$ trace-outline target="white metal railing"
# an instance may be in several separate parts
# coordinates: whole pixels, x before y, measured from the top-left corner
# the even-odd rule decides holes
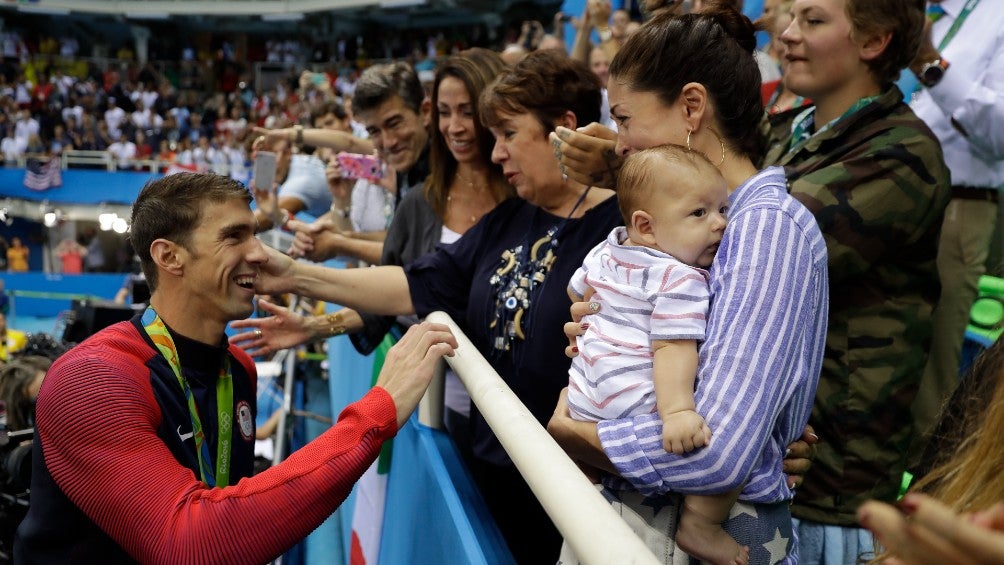
[[[581,562],[587,564],[657,564],[658,560],[552,438],[448,315],[442,312],[435,312],[426,317],[427,321],[448,325],[459,343],[455,355],[445,359],[462,381],[479,410],[554,523]],[[423,403],[442,403],[442,394],[426,393]],[[429,414],[429,410],[421,410],[420,417]]]
[[[19,168],[26,168],[28,161],[32,160],[44,163],[48,162],[51,158],[50,155],[42,153],[26,153],[17,156],[14,161],[15,165]]]
[[[67,149],[62,152],[61,159],[61,167],[65,170],[72,166],[97,166],[102,167],[109,171],[115,171],[115,163],[111,154],[107,151],[95,150],[83,150]]]

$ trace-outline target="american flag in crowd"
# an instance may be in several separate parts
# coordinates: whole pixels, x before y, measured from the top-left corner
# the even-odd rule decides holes
[[[39,191],[46,190],[52,187],[57,187],[62,185],[61,171],[61,165],[59,159],[53,158],[44,163],[37,161],[30,162],[25,170],[25,174],[23,183],[26,188]]]

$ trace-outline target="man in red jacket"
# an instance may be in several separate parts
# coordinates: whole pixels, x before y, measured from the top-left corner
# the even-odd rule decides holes
[[[239,348],[228,346],[224,332],[227,322],[251,315],[255,279],[267,256],[254,234],[256,226],[247,189],[224,176],[183,173],[148,183],[133,206],[131,237],[152,292],[149,308],[140,316],[99,331],[56,361],[45,380],[37,403],[31,506],[17,533],[14,559],[20,563],[113,562],[175,563],[262,563],[277,557],[309,533],[340,505],[355,482],[376,457],[383,442],[396,434],[422,397],[437,359],[452,352],[457,343],[444,325],[416,325],[391,351],[374,389],[344,410],[333,427],[279,465],[252,477],[256,377],[253,362]]]

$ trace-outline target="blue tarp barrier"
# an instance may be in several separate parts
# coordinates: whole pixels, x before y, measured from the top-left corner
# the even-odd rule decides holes
[[[446,434],[419,424],[414,416],[395,438],[388,487],[379,560],[381,564],[437,565],[443,563],[512,563],[508,550],[467,472],[453,443]],[[348,337],[340,336],[329,340],[330,386],[332,413],[337,414],[348,404],[362,397],[370,388],[373,356],[363,357],[354,350]],[[355,490],[324,527],[333,526],[340,531],[340,544],[328,538],[330,532],[317,530],[307,545],[320,544],[327,551],[341,551],[342,562],[348,563],[355,495]],[[308,548],[308,563],[337,563],[329,553],[325,556]]]
[[[62,185],[41,191],[32,190],[25,187],[23,183],[25,169],[16,169],[0,168],[0,196],[39,201],[48,200],[53,203],[98,204],[103,203],[130,204],[135,200],[146,181],[162,177],[160,173],[119,171],[115,172],[89,170],[67,170],[62,172]]]
[[[5,292],[12,296],[13,309],[16,316],[39,317],[54,317],[71,307],[72,296],[89,296],[111,301],[122,286],[126,276],[124,273],[67,275],[36,272],[19,273],[8,272],[0,274],[5,284]],[[47,294],[56,298],[45,298]]]

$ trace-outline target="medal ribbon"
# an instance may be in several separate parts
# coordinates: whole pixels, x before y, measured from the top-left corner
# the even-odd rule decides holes
[[[233,388],[232,375],[229,358],[225,358],[217,383],[217,413],[218,417],[217,444],[217,455],[215,471],[193,394],[187,380],[182,375],[180,362],[176,346],[165,324],[152,308],[147,308],[142,317],[142,325],[152,341],[172,369],[186,398],[190,414],[202,481],[212,488],[216,486],[224,487],[228,485],[230,472],[233,398]]]

